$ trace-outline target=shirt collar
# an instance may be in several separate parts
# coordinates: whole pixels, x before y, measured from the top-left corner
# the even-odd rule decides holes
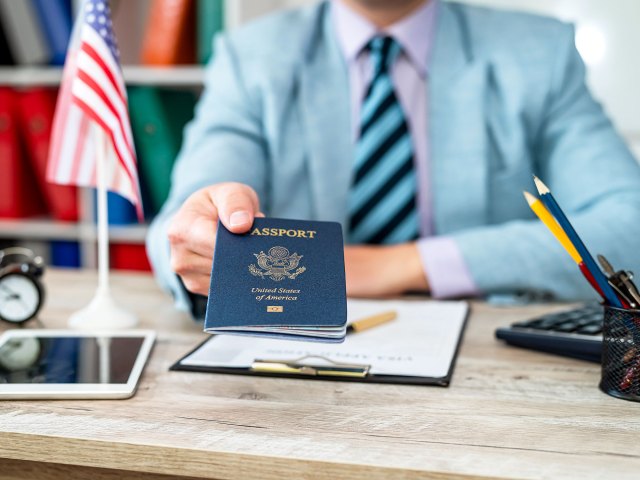
[[[385,33],[391,36],[399,43],[411,62],[422,76],[426,75],[433,42],[438,0],[431,0],[410,15],[380,31],[374,24],[349,8],[341,0],[332,0],[332,14],[338,40],[344,56],[348,63],[354,61],[373,37],[380,34]]]

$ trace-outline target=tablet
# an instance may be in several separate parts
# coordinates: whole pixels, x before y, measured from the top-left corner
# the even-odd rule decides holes
[[[0,399],[114,399],[129,398],[134,394],[155,339],[155,332],[147,330],[86,332],[82,331],[21,329],[6,331],[0,338]]]

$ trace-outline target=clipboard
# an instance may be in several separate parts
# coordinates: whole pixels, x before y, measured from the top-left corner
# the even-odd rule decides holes
[[[213,346],[208,343],[217,339],[215,335],[202,342],[170,367],[170,371],[186,371],[221,374],[250,375],[254,376],[349,382],[435,386],[446,387],[450,384],[469,315],[468,304],[463,316],[458,319],[455,341],[451,343],[451,349],[448,368],[439,376],[427,375],[383,374],[376,372],[374,364],[363,362],[340,362],[317,355],[312,355],[271,358],[267,356],[254,357],[246,366],[238,367],[220,366],[189,363],[185,361],[204,348]],[[368,308],[389,309],[389,301],[350,301],[350,305],[357,303],[360,307],[364,303]],[[401,301],[405,308],[411,308],[411,304],[417,305],[423,302]],[[453,303],[461,304],[465,302],[440,302],[428,301],[429,305]],[[386,327],[381,325],[379,335],[383,335],[382,329]],[[280,341],[298,344],[302,342]],[[365,332],[352,335],[366,335]],[[443,319],[436,319],[436,323]]]

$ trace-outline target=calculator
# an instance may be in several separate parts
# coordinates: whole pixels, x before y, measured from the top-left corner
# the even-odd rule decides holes
[[[527,320],[514,323],[507,327],[498,328],[495,333],[497,338],[511,345],[594,362],[600,362],[602,346],[603,308],[600,304],[590,303],[574,309],[548,314]]]

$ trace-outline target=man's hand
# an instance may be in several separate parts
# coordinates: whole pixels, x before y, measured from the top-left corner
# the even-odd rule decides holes
[[[208,294],[218,218],[232,233],[245,233],[251,228],[255,216],[264,216],[259,209],[259,200],[254,190],[246,185],[238,183],[222,183],[201,189],[190,196],[173,218],[168,229],[172,269],[181,277],[186,288],[191,292],[204,295]]]
[[[390,246],[345,246],[345,261],[347,293],[351,297],[381,297],[398,295],[410,291],[428,291],[429,287],[422,265],[416,243],[406,243]]]

